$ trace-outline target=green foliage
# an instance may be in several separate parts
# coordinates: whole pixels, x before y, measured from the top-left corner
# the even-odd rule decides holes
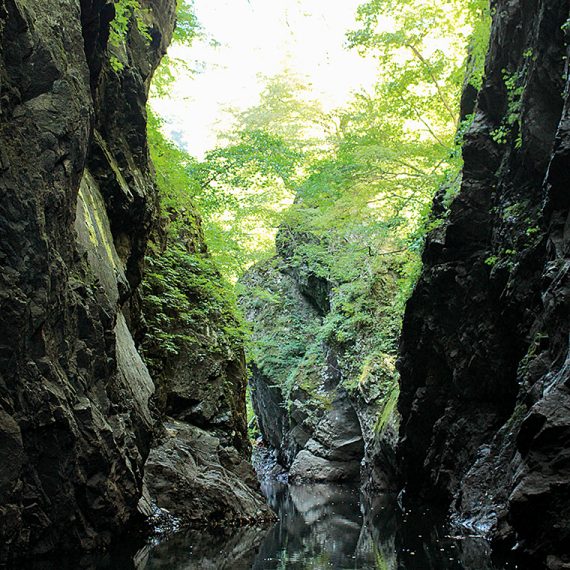
[[[194,4],[193,0],[177,0],[177,10],[176,27],[173,36],[173,41],[179,43],[190,45],[196,37],[200,29],[200,26],[194,11]]]
[[[114,5],[115,15],[110,25],[109,38],[109,44],[115,48],[119,48],[125,44],[130,25],[134,22],[140,35],[149,43],[152,39],[149,33],[149,28],[145,21],[146,10],[143,10],[138,0],[116,0]],[[110,55],[110,61],[111,67],[115,72],[119,72],[124,68],[124,64],[114,55]]]
[[[311,377],[315,372],[316,354],[320,351],[316,336],[321,320],[310,311],[303,311],[298,299],[291,288],[284,286],[280,270],[284,266],[275,258],[256,267],[256,277],[247,277],[239,289],[242,294],[241,302],[245,309],[246,315],[256,314],[253,326],[253,341],[250,346],[250,357],[261,370],[288,394],[296,382],[303,384],[305,389],[315,389]]]
[[[175,231],[179,221],[185,219],[177,214],[192,211],[195,207],[192,197],[200,193],[201,189],[198,182],[190,174],[195,167],[196,161],[162,134],[162,121],[148,108],[147,130],[151,157],[156,171],[157,181],[160,192],[161,204],[164,211],[169,214],[173,223],[170,227]]]
[[[491,132],[491,138],[498,144],[506,144],[511,133],[516,129],[517,137],[515,141],[515,148],[522,148],[522,121],[521,117],[522,97],[524,90],[523,72],[512,73],[504,69],[502,71],[503,79],[507,95],[507,111],[500,125]]]
[[[431,123],[440,116],[439,121],[429,125],[435,136],[442,125],[441,120],[457,120],[456,110],[465,75],[464,63],[466,54],[466,46],[472,42],[472,63],[478,69],[482,68],[489,23],[488,9],[485,0],[451,0],[441,3],[435,3],[428,0],[371,0],[359,7],[358,14],[359,28],[349,34],[349,42],[363,53],[372,52],[379,61],[381,77],[394,97],[393,101],[401,103],[411,108],[420,120]],[[480,74],[477,70],[468,74],[475,78]]]
[[[148,130],[149,147],[156,171],[160,202],[165,217],[164,224],[166,235],[150,246],[146,259],[146,271],[142,286],[143,309],[147,325],[143,350],[149,367],[155,376],[160,374],[170,357],[184,351],[199,359],[206,354],[228,358],[241,352],[246,338],[246,327],[237,310],[234,288],[223,278],[205,246],[201,225],[192,197],[198,187],[189,173],[194,162],[190,157],[165,138],[160,129],[160,121],[149,111]]]
[[[220,144],[199,162],[151,132],[150,139],[166,211],[176,220],[176,211],[197,207],[204,218],[204,234],[214,260],[229,281],[236,281],[254,263],[261,282],[245,278],[248,288],[243,298],[247,314],[256,314],[250,358],[288,395],[299,389],[310,393],[325,406],[327,397],[319,391],[327,345],[340,355],[347,390],[362,390],[368,381],[395,383],[395,370],[386,365],[396,353],[404,308],[421,268],[420,255],[425,235],[444,221],[433,219],[429,211],[436,190],[445,187],[444,204],[449,207],[459,189],[462,164],[461,143],[474,118],[468,117],[459,125],[459,100],[466,79],[477,88],[481,86],[491,18],[485,0],[450,0],[441,4],[426,0],[369,0],[358,11],[359,28],[348,35],[351,46],[378,61],[378,82],[369,93],[359,93],[343,108],[327,115],[310,97],[302,80],[285,71],[267,79],[258,104],[235,116],[235,125]],[[328,306],[319,312],[299,310],[307,302],[286,293],[286,275],[311,284],[313,297],[319,297],[318,287],[325,288]],[[386,390],[383,410],[390,409],[397,397]],[[516,84],[510,114],[516,114]],[[161,128],[154,118],[154,133]],[[196,31],[195,20],[187,28]],[[505,77],[508,90],[512,79]],[[277,258],[274,244],[277,231]]]
[[[469,83],[479,91],[482,87],[484,75],[485,60],[489,45],[491,25],[491,12],[489,8],[489,2],[486,0],[474,0],[469,8],[473,19],[473,30],[471,35],[469,47],[470,61],[467,62],[466,76]]]
[[[252,355],[257,366],[287,394],[301,388],[317,398],[324,359],[323,346],[333,347],[341,359],[345,387],[350,391],[362,390],[368,379],[389,387],[395,384],[395,370],[373,365],[395,356],[405,304],[421,269],[420,254],[425,234],[443,223],[430,217],[430,207],[435,192],[443,186],[446,190],[444,201],[448,207],[460,188],[462,163],[461,145],[474,117],[468,117],[458,126],[459,101],[466,74],[472,84],[481,86],[490,19],[485,1],[462,2],[458,0],[440,5],[418,0],[372,0],[359,8],[360,29],[348,34],[351,45],[365,53],[373,53],[379,63],[379,81],[371,93],[358,93],[348,106],[328,116],[290,96],[282,75],[264,91],[261,106],[241,115],[239,135],[261,131],[279,136],[285,146],[300,152],[285,183],[295,194],[294,203],[281,214],[277,259],[272,270],[264,269],[266,280],[277,270],[275,264],[302,282],[326,282],[330,307],[319,317],[299,313],[300,302],[283,293],[284,289],[258,286],[248,289],[244,303],[255,316]],[[397,393],[388,390],[382,404],[378,430],[382,430],[397,400]],[[466,67],[466,47],[471,36],[469,71]]]
[[[536,61],[537,57],[532,48],[527,48],[523,53],[523,57],[529,59],[533,60],[531,61]]]
[[[204,231],[212,254],[225,276],[234,281],[252,264],[271,255],[274,250],[274,239],[284,211],[290,204],[307,163],[307,157],[315,145],[309,135],[314,132],[318,113],[315,103],[302,101],[304,88],[297,78],[286,78],[280,75],[269,80],[258,105],[236,115],[236,125],[226,136],[224,144],[206,154],[203,161],[193,163],[188,171],[195,184],[194,200],[204,219]],[[306,133],[309,139],[304,139],[301,133]]]
[[[246,389],[246,413],[248,436],[249,440],[253,443],[257,438],[261,434],[253,406],[250,386],[248,385]]]
[[[181,350],[199,353],[207,347],[210,352],[217,352],[223,355],[230,351],[236,354],[242,348],[245,336],[245,327],[236,315],[235,302],[232,289],[225,285],[212,259],[206,253],[190,253],[174,241],[163,251],[153,245],[146,259],[146,272],[142,286],[143,306],[147,327],[143,349],[149,367],[154,374],[159,374],[170,356],[179,354]]]
[[[193,0],[177,0],[177,9],[176,26],[173,35],[172,42],[174,47],[187,46],[191,46],[195,39],[202,35],[202,29],[194,11],[194,4]],[[161,97],[167,97],[170,89],[173,83],[177,77],[183,74],[192,75],[194,70],[187,61],[182,58],[173,56],[168,52],[162,59],[161,63],[155,73],[153,78],[152,91],[154,95]]]
[[[265,77],[265,85],[260,95],[259,103],[242,112],[234,112],[236,120],[236,128],[226,136],[230,141],[242,133],[263,131],[282,140],[284,144],[298,151],[308,151],[314,147],[322,144],[322,137],[331,129],[330,118],[324,112],[319,102],[309,97],[310,91],[304,80],[293,72],[286,70],[273,76]]]
[[[501,125],[495,129],[491,132],[491,136],[492,140],[498,144],[503,145],[507,143],[509,131],[505,125]]]

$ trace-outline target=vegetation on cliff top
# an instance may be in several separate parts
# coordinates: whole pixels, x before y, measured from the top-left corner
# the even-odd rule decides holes
[[[221,274],[206,245],[199,211],[207,211],[205,198],[197,208],[196,201],[204,195],[199,177],[192,174],[200,164],[164,136],[161,130],[161,119],[149,109],[147,126],[150,154],[155,167],[159,201],[162,218],[159,227],[155,231],[146,256],[146,269],[142,287],[142,298],[146,329],[142,347],[146,362],[154,378],[160,378],[170,359],[184,352],[201,362],[207,355],[223,360],[240,359],[246,336],[245,326],[236,309],[236,298],[233,286]],[[173,42],[191,43],[200,31],[190,3],[179,2],[177,26]],[[173,68],[181,64],[167,58],[161,65],[155,79],[154,88],[165,91],[173,79]],[[137,11],[132,11],[131,20],[137,18]]]

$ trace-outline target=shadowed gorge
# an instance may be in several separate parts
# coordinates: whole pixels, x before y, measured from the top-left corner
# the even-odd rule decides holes
[[[559,570],[570,567],[570,285],[569,281],[570,111],[569,106],[570,8],[566,0],[351,0],[323,5],[309,0],[0,0],[0,568],[172,569]]]

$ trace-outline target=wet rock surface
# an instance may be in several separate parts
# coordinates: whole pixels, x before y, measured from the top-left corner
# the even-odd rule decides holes
[[[450,506],[456,524],[494,538],[496,546],[512,547],[533,557],[537,566],[556,567],[568,562],[570,478],[568,463],[568,439],[570,435],[568,345],[570,298],[568,212],[570,149],[567,54],[568,3],[559,1],[529,3],[513,0],[496,3],[485,79],[474,110],[474,121],[466,137],[462,188],[446,213],[436,199],[435,213],[444,223],[428,238],[424,254],[424,270],[406,311],[400,357],[402,422],[400,452],[409,493],[438,499]],[[520,118],[502,142],[496,135],[509,108],[516,108]],[[507,88],[506,80],[515,78],[517,90]]]

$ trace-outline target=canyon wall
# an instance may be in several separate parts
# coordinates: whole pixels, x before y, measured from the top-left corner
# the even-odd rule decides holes
[[[251,463],[251,448],[247,431],[246,408],[246,375],[243,328],[238,316],[230,285],[224,282],[206,248],[200,219],[195,212],[185,211],[165,226],[161,238],[156,233],[147,260],[147,269],[142,288],[142,305],[146,326],[142,341],[142,349],[157,387],[153,400],[161,420],[157,425],[152,449],[145,465],[145,484],[151,504],[166,510],[180,524],[188,524],[195,528],[205,524],[226,527],[261,519],[274,519],[262,496]]]
[[[333,334],[347,319],[338,300],[337,283],[317,275],[314,264],[302,258],[301,250],[312,238],[304,232],[281,228],[277,240],[277,256],[253,267],[242,279],[241,284],[245,289],[240,302],[247,319],[252,323],[254,349],[251,383],[251,396],[261,435],[268,452],[260,463],[263,475],[280,476],[287,472],[289,481],[363,482],[368,489],[395,490],[395,448],[398,420],[394,410],[398,392],[394,365],[391,355],[378,351],[369,329],[362,327],[342,343]],[[376,283],[381,291],[373,301],[381,309],[393,293],[396,279],[387,273]]]
[[[179,453],[186,443],[163,428],[164,410],[156,401],[155,384],[137,348],[145,328],[139,290],[148,240],[157,225],[159,205],[146,134],[146,102],[153,73],[171,39],[175,23],[175,0],[144,0],[136,23],[132,17],[121,41],[109,44],[109,31],[116,5],[106,0],[5,0],[0,6],[0,560],[24,554],[33,556],[61,549],[91,549],[105,547],[124,530],[154,513],[161,497],[150,496],[143,481],[148,454],[166,435],[172,452]],[[224,423],[239,452],[226,449],[224,464],[240,470],[248,453],[243,406],[244,376],[240,352],[225,356],[236,372],[218,383],[228,399],[238,398]],[[200,433],[208,473],[223,479],[218,433]],[[253,501],[253,514],[264,505],[254,489],[237,490]],[[233,503],[234,489],[226,483],[225,503]],[[170,470],[168,485],[181,473]],[[194,382],[189,371],[179,382]],[[215,364],[223,368],[223,354]],[[177,469],[184,470],[183,454]],[[193,496],[204,495],[200,486]],[[206,384],[211,377],[200,372]],[[188,426],[179,428],[187,437]],[[203,279],[220,277],[213,273]]]
[[[150,45],[134,30],[120,55],[125,67],[119,74],[110,69],[106,48],[114,6],[100,0],[7,1],[2,4],[0,26],[2,50],[0,73],[2,84],[0,128],[1,167],[0,254],[1,271],[0,424],[0,534],[3,551],[42,553],[56,548],[91,548],[105,545],[135,516],[142,483],[142,467],[149,448],[152,420],[147,401],[154,388],[129,332],[131,301],[139,283],[146,239],[156,212],[156,194],[146,145],[145,104],[152,73],[170,40],[174,25],[175,2],[153,0]]]
[[[435,198],[433,219],[439,226],[429,235],[423,257],[424,269],[406,311],[400,351],[401,395],[398,406],[402,416],[399,451],[408,495],[431,497],[448,503],[456,525],[491,537],[496,545],[518,550],[555,569],[567,560],[570,528],[570,375],[568,346],[570,315],[569,249],[570,119],[568,72],[569,7],[565,0],[536,1],[506,0],[492,3],[493,21],[485,78],[473,110],[464,98],[464,116],[474,113],[463,147],[464,165],[461,190],[448,209],[441,194]]]

